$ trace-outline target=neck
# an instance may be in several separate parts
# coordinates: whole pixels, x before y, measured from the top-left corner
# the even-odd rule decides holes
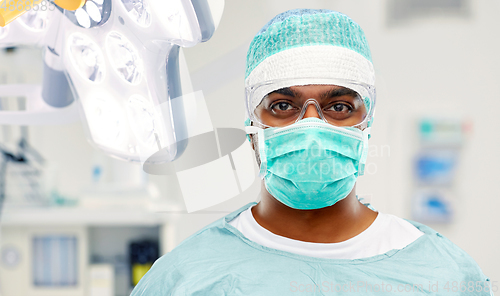
[[[377,213],[369,209],[358,201],[354,188],[347,197],[331,206],[319,209],[311,210],[302,210],[290,208],[273,197],[265,188],[264,184],[261,185],[261,200],[257,205],[252,208],[252,213],[258,224],[277,235],[301,241],[319,243],[335,243],[347,240],[357,235],[362,232],[372,224],[376,217]]]

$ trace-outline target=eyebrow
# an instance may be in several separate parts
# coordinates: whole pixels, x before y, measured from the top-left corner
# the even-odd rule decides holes
[[[350,89],[343,87],[338,87],[330,90],[326,92],[321,95],[321,99],[337,97],[348,95],[355,97],[357,94],[356,92]],[[285,87],[271,92],[270,94],[275,93],[284,95],[292,97],[297,97],[300,95],[289,87]]]
[[[284,87],[286,88],[282,88],[271,92],[267,95],[274,93],[280,94],[293,97],[297,97],[298,95],[298,93],[294,91],[289,87]]]
[[[343,87],[339,87],[330,90],[322,94],[321,97],[323,99],[327,98],[331,98],[343,96],[348,95],[356,98],[357,94],[355,91],[348,88]]]

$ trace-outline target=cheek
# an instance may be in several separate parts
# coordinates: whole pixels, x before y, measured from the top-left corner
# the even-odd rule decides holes
[[[364,106],[358,110],[356,110],[353,117],[354,121],[358,121],[356,122],[359,123],[363,121],[366,118],[367,114],[366,109]]]

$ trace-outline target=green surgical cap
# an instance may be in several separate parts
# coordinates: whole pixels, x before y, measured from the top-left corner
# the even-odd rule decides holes
[[[316,45],[329,45],[343,47],[358,53],[371,62],[371,55],[367,40],[363,31],[360,26],[351,19],[345,15],[331,10],[295,9],[279,14],[266,24],[257,34],[252,41],[248,50],[245,77],[246,79],[254,69],[263,61],[267,58],[275,54],[285,50],[297,47]]]

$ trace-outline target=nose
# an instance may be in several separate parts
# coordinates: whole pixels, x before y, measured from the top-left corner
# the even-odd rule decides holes
[[[311,102],[305,106],[306,110],[306,111],[304,114],[303,118],[307,118],[316,117],[316,118],[321,119],[318,108],[314,103]]]

